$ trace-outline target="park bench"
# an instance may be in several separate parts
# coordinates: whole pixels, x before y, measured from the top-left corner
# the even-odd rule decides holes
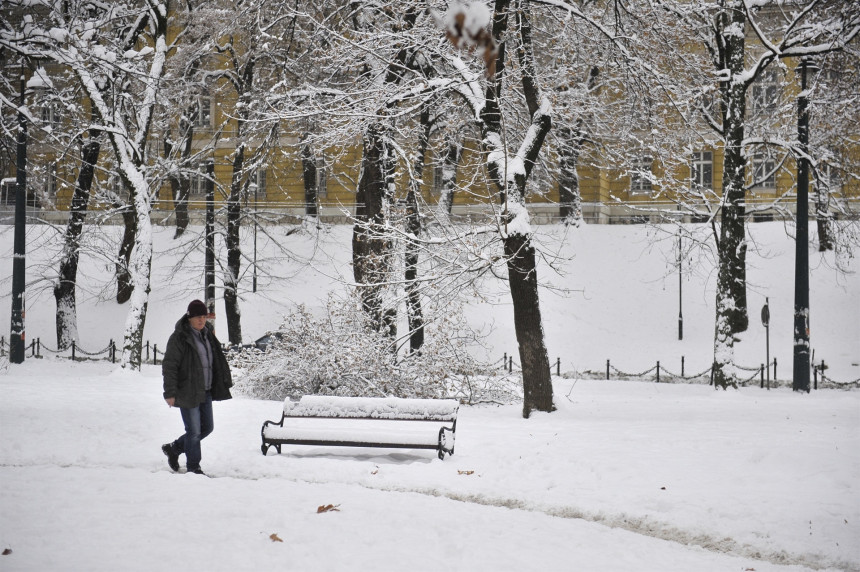
[[[273,445],[280,455],[282,445],[303,445],[390,448],[435,449],[440,459],[444,459],[444,454],[453,455],[458,401],[451,399],[366,398],[307,395],[296,401],[287,398],[284,402],[282,418],[279,422],[265,421],[261,430],[263,456]]]

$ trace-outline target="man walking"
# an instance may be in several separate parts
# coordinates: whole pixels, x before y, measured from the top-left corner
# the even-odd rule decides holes
[[[178,321],[168,341],[162,364],[164,399],[169,407],[179,407],[186,432],[174,441],[163,445],[162,452],[167,456],[168,464],[173,471],[179,472],[179,455],[186,454],[187,473],[204,475],[199,463],[202,457],[200,441],[213,432],[214,426],[212,402],[231,398],[232,379],[230,369],[220,343],[215,336],[212,326],[207,323],[208,309],[202,301],[194,300],[188,305],[187,312]]]

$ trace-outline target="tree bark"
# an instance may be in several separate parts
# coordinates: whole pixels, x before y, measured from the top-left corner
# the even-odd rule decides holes
[[[241,143],[234,153],[231,187],[226,206],[227,214],[227,223],[225,241],[227,253],[227,263],[223,279],[224,285],[224,298],[229,340],[231,344],[238,345],[242,344],[241,315],[238,293],[238,281],[240,273],[241,259],[241,249],[240,242],[242,179],[245,162],[245,144]]]
[[[405,288],[407,296],[407,318],[410,340],[410,352],[415,353],[419,352],[424,342],[424,321],[419,288],[418,279],[419,248],[415,242],[407,239],[405,249]],[[413,166],[413,174],[406,200],[406,231],[409,236],[417,238],[420,234],[422,229],[417,198],[419,191],[419,183],[422,179],[426,161],[426,152],[428,147],[432,125],[430,118],[430,112],[428,107],[424,107],[420,115],[420,123],[422,127],[419,138]]]
[[[373,328],[392,337],[396,336],[396,309],[385,307],[383,297],[386,283],[390,276],[392,248],[391,239],[385,235],[393,186],[393,163],[392,151],[387,141],[388,131],[382,123],[375,123],[367,129],[364,138],[361,174],[356,199],[356,221],[354,225],[352,242],[354,279],[361,287],[362,305]]]
[[[539,301],[535,252],[528,235],[514,233],[505,240],[505,251],[514,312],[514,322],[523,374],[523,416],[528,417],[533,410],[549,412],[554,410],[550,367],[547,350],[545,345]]]
[[[488,170],[491,179],[499,189],[502,202],[506,207],[503,239],[514,311],[514,321],[522,369],[524,394],[523,416],[528,418],[533,410],[549,412],[554,411],[551,375],[540,314],[536,264],[525,200],[526,184],[551,126],[548,102],[542,97],[535,77],[534,58],[531,41],[530,6],[528,0],[516,0],[515,11],[521,41],[518,56],[522,77],[522,88],[531,118],[531,124],[518,154],[525,169],[511,176],[507,173],[508,151],[502,144],[501,98],[505,59],[504,44],[499,41],[508,26],[509,0],[495,0],[493,36],[497,40],[498,52],[495,64],[495,74],[487,87],[486,104],[482,113],[484,151],[488,158]]]
[[[178,238],[183,235],[190,222],[188,203],[190,192],[190,180],[185,170],[189,168],[188,162],[191,155],[194,129],[193,122],[183,115],[180,121],[180,142],[181,148],[180,155],[176,160],[179,171],[169,177],[174,205],[176,224],[174,239]],[[165,157],[167,158],[173,153],[172,144],[168,139],[165,143]],[[191,115],[198,113],[199,104],[195,104],[194,110]]]
[[[747,84],[741,78],[744,68],[745,47],[743,34],[735,31],[745,29],[746,17],[739,0],[733,0],[731,8],[720,15],[723,51],[722,58],[730,77],[721,83],[722,104],[721,108],[725,141],[725,153],[723,171],[723,203],[721,211],[720,234],[717,246],[719,265],[717,283],[714,352],[714,383],[718,387],[736,386],[737,381],[734,363],[734,344],[737,340],[737,335],[748,328],[746,289],[745,182],[746,162],[743,152]]]
[[[311,144],[306,141],[302,144],[301,155],[303,170],[303,176],[305,196],[305,207],[306,215],[315,217],[318,216],[318,199],[317,170],[316,159]]]
[[[76,314],[76,281],[80,252],[80,239],[88,208],[94,174],[100,151],[100,131],[91,128],[89,140],[83,145],[81,165],[73,195],[59,268],[58,279],[54,289],[54,294],[57,306],[56,321],[57,346],[59,350],[65,350],[78,338]]]
[[[580,152],[579,134],[574,132],[571,128],[561,128],[561,134],[562,144],[559,150],[559,198],[560,202],[559,213],[564,224],[577,226],[582,218],[581,196],[580,192],[577,165]]]
[[[462,156],[463,147],[462,138],[459,136],[450,135],[446,137],[446,152],[443,158],[441,193],[438,212],[440,220],[447,220],[452,212],[456,186],[456,179],[458,166]]]
[[[120,209],[123,220],[123,236],[115,264],[117,288],[116,299],[117,303],[122,304],[128,302],[131,296],[133,287],[129,266],[132,251],[138,230],[137,223],[137,217],[133,206],[124,206]]]

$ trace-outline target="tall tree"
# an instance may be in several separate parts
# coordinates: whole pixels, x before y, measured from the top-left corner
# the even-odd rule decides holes
[[[497,189],[503,206],[497,228],[503,241],[514,312],[514,320],[523,374],[523,416],[527,417],[534,411],[554,411],[549,361],[545,343],[539,300],[536,257],[526,200],[526,185],[551,126],[551,106],[539,87],[532,44],[531,3],[527,0],[496,0],[492,16],[491,38],[485,36],[483,21],[483,6],[474,4],[459,12],[455,9],[446,16],[447,32],[457,45],[477,42],[483,46],[488,80],[482,93],[473,76],[465,75],[472,89],[466,100],[471,102],[482,133],[482,143],[489,175]],[[514,154],[509,150],[504,122],[505,88],[504,79],[515,72],[506,69],[506,47],[515,39],[520,85],[530,121]]]
[[[760,169],[751,177],[747,167],[748,159],[756,147],[780,148],[798,158],[805,153],[794,142],[797,134],[790,131],[792,123],[781,124],[774,121],[772,111],[752,118],[747,105],[752,87],[774,68],[787,62],[842,50],[860,33],[860,11],[855,7],[813,0],[793,10],[742,0],[722,0],[716,4],[701,1],[685,2],[668,0],[658,3],[675,21],[674,33],[683,37],[690,31],[690,41],[683,47],[692,59],[707,55],[717,80],[717,112],[713,114],[709,97],[698,98],[701,117],[717,136],[723,151],[722,188],[715,206],[711,207],[711,219],[718,263],[713,367],[715,384],[721,387],[736,386],[737,378],[733,347],[749,324],[746,291],[746,254],[748,245],[745,226],[751,187],[756,185],[761,177],[775,175]],[[706,83],[696,84],[701,93],[714,92],[705,76],[698,76]],[[777,136],[779,127],[790,130]]]

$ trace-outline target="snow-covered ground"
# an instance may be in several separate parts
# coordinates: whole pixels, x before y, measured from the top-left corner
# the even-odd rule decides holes
[[[180,432],[179,414],[163,405],[158,367],[146,366],[142,375],[110,370],[109,365],[32,360],[0,377],[0,483],[0,548],[13,550],[0,560],[2,570],[116,571],[189,570],[603,570],[660,571],[860,569],[860,393],[830,390],[800,396],[786,389],[716,392],[706,386],[594,380],[556,380],[557,412],[522,420],[519,406],[460,408],[455,455],[440,462],[432,451],[284,447],[282,455],[259,453],[261,422],[280,417],[281,403],[240,398],[215,404],[216,431],[204,443],[203,467],[216,478],[171,474],[158,447]],[[317,508],[331,503],[339,510],[317,514]]]
[[[833,390],[796,394],[787,389],[716,391],[706,386],[578,379],[574,372],[605,367],[606,358],[622,371],[644,371],[657,361],[676,372],[684,355],[688,373],[707,368],[712,352],[714,274],[703,259],[683,283],[684,341],[677,341],[678,279],[672,268],[672,241],[649,245],[646,227],[586,227],[546,244],[572,258],[558,277],[543,267],[541,277],[571,291],[567,297],[546,292],[541,300],[551,360],[561,357],[564,376],[554,379],[557,411],[522,420],[520,405],[460,407],[455,455],[440,462],[433,452],[294,447],[262,457],[259,446],[262,421],[280,418],[281,403],[242,398],[215,404],[215,433],[204,442],[203,468],[216,478],[171,474],[158,447],[181,432],[180,416],[163,403],[159,367],[146,365],[141,373],[124,372],[105,362],[74,363],[50,355],[0,370],[0,551],[0,570],[401,570],[602,570],[660,571],[860,569],[860,392]],[[738,347],[739,363],[753,365],[764,362],[765,336],[757,311],[768,296],[771,310],[770,350],[780,361],[779,378],[790,379],[794,247],[779,223],[753,226],[758,251],[749,262],[751,326]],[[337,287],[336,274],[348,275],[349,228],[336,227],[319,240],[283,236],[298,255],[307,256],[317,247],[313,271],[287,260],[277,263],[287,282],[261,281],[261,291],[242,302],[246,342],[273,328],[292,303],[320,304],[326,291]],[[850,382],[860,375],[860,282],[857,275],[839,276],[815,253],[811,276],[812,344],[833,379]],[[202,289],[202,254],[196,253],[178,270],[168,230],[156,234],[157,257],[146,338],[162,345],[188,301]],[[93,351],[122,336],[125,308],[98,299],[110,265],[92,257],[85,262],[78,307],[82,347]],[[515,352],[510,302],[502,295],[468,308],[471,321],[496,325],[489,339],[494,354]],[[27,332],[52,347],[54,308],[50,289],[32,284],[27,297]],[[57,254],[46,227],[30,228],[27,280],[49,272]],[[0,229],[0,285],[8,293],[12,227]],[[9,323],[9,293],[0,300],[0,323]],[[271,255],[271,243],[261,240],[261,258]],[[338,509],[317,513],[326,504]]]

